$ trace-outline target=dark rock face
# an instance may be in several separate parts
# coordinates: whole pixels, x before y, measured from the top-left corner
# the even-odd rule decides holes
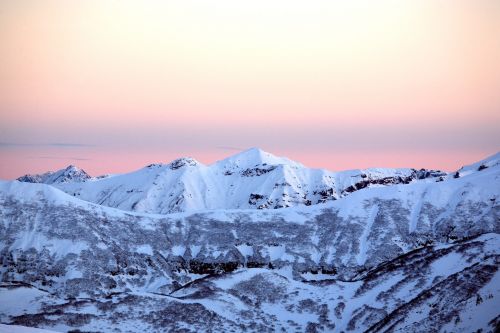
[[[344,190],[344,192],[351,193],[361,189],[363,189],[370,186],[371,185],[379,185],[402,184],[409,184],[412,179],[411,177],[385,177],[387,178],[376,179],[372,179],[364,180],[348,187]]]
[[[181,268],[186,270],[190,273],[199,274],[203,275],[204,274],[210,275],[215,274],[219,274],[228,273],[232,272],[238,268],[241,267],[239,262],[199,262],[192,259],[187,266],[182,266]]]
[[[421,169],[417,171],[415,171],[414,170],[416,179],[420,179],[435,178],[444,177],[448,174],[447,173],[439,170],[431,170],[425,169]]]
[[[373,185],[383,185],[385,186],[401,184],[408,184],[416,180],[420,180],[430,178],[435,178],[439,179],[446,176],[447,174],[439,170],[432,170],[422,169],[418,170],[412,169],[412,175],[404,177],[403,176],[376,178],[378,179],[371,179],[366,175],[364,175],[363,180],[352,185],[344,189],[342,193],[344,195],[350,193],[369,187]]]
[[[481,171],[488,168],[489,167],[483,164],[482,164],[478,167],[478,171]]]
[[[151,169],[163,167],[163,164],[159,163],[153,163],[148,165],[147,164],[146,168]]]
[[[176,170],[182,168],[186,166],[194,166],[198,165],[198,162],[195,160],[191,158],[181,158],[173,161],[169,165],[171,170]]]
[[[259,209],[265,209],[272,208],[272,206],[274,201],[273,200],[268,198],[267,196],[259,194],[251,193],[249,197],[248,204],[252,206],[256,206],[258,210]]]
[[[336,200],[337,198],[335,191],[333,188],[328,188],[321,190],[313,191],[313,195],[317,195],[321,197],[317,200],[317,203],[324,203],[331,200]]]
[[[251,193],[249,199],[248,203],[252,205],[256,205],[259,200],[265,199],[265,197],[264,195]]]
[[[264,168],[259,167],[244,169],[246,170],[241,171],[241,175],[244,177],[253,177],[260,176],[267,173],[272,171],[277,168],[275,167],[277,166],[270,166],[266,167],[262,167]]]

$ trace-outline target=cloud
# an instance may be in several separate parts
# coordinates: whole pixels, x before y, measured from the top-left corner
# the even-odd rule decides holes
[[[245,149],[237,147],[227,146],[218,146],[216,147],[217,149],[226,150],[237,151],[241,151],[245,150]]]
[[[86,147],[95,147],[95,145],[79,143],[28,143],[6,142],[0,142],[0,147],[67,147],[71,148]]]
[[[95,147],[95,145],[86,144],[74,143],[48,143],[50,144],[46,144],[46,145],[54,147]]]
[[[85,161],[90,160],[92,159],[80,157],[67,157],[49,156],[30,156],[27,158],[34,159],[45,159],[64,160],[74,160]]]

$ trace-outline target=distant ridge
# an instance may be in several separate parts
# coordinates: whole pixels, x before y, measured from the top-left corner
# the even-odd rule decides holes
[[[301,164],[284,157],[279,157],[258,148],[251,148],[209,165],[205,165],[190,157],[179,158],[165,164],[161,163],[151,164],[133,172],[105,177],[92,177],[83,170],[71,165],[64,169],[39,175],[28,175],[18,178],[18,181],[50,184],[71,195],[90,202],[123,210],[149,213],[166,214],[178,212],[191,212],[215,209],[273,209],[320,204],[339,199],[366,188],[409,184],[417,182],[440,182],[477,172],[480,166],[484,168],[499,162],[500,158],[498,153],[484,160],[449,174],[438,170],[407,168],[382,168],[360,169],[335,172],[322,169],[308,168]]]

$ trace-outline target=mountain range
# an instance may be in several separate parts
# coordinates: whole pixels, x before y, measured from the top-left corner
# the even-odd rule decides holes
[[[22,177],[17,181],[0,181],[0,322],[59,331],[116,332],[241,332],[484,332],[493,332],[499,329],[500,310],[500,153],[451,173],[422,169],[372,169],[335,172],[307,168],[300,164],[256,149],[251,149],[206,167],[192,158],[182,158],[167,164],[152,164],[132,173],[94,178],[74,166],[52,173]]]
[[[333,172],[321,169],[310,169],[299,163],[253,148],[208,166],[202,164],[192,158],[181,158],[166,164],[151,164],[139,170],[126,174],[93,178],[84,171],[74,166],[69,166],[65,169],[40,175],[24,175],[18,181],[50,184],[75,197],[102,205],[129,211],[163,214],[178,212],[190,212],[215,209],[274,209],[301,206],[307,206],[339,199],[366,187],[387,186],[397,184],[407,184],[420,181],[441,181],[449,176],[440,170],[379,168]]]

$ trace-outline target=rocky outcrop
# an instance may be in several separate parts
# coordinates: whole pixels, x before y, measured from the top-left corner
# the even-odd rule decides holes
[[[173,161],[169,165],[171,170],[176,170],[186,166],[191,166],[191,167],[195,166],[199,164],[197,161],[192,158],[181,158]]]
[[[409,184],[417,180],[421,180],[430,178],[434,178],[438,181],[442,181],[447,174],[447,173],[437,170],[432,170],[422,169],[418,170],[412,169],[411,175],[405,176],[392,176],[380,178],[372,178],[365,174],[361,174],[362,181],[357,182],[354,184],[349,186],[342,191],[342,195],[346,195],[353,192],[372,186],[376,185],[381,186],[386,186],[402,184]]]

